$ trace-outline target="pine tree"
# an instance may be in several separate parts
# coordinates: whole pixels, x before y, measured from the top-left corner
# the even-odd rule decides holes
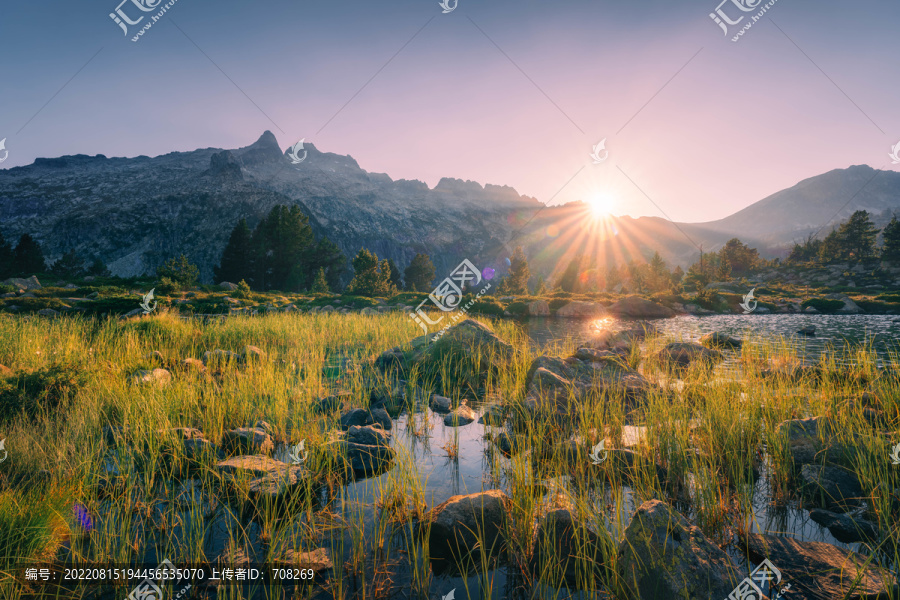
[[[509,293],[519,295],[528,293],[528,281],[530,277],[530,270],[522,246],[517,246],[514,252],[508,274],[508,284]]]
[[[879,230],[875,228],[869,217],[868,211],[863,210],[857,210],[851,216],[849,220],[841,225],[838,230],[839,246],[843,257],[850,258],[859,261],[871,258],[875,255],[875,244]]]
[[[760,259],[758,250],[750,247],[743,243],[737,238],[731,238],[719,251],[718,256],[720,267],[722,262],[727,262],[730,267],[730,272],[738,275],[742,275],[746,274],[759,264]]]
[[[331,291],[328,284],[326,277],[325,268],[319,268],[311,289],[312,293],[328,293]]]
[[[14,253],[10,244],[6,241],[1,232],[0,233],[0,279],[5,279],[14,275]]]
[[[70,279],[80,277],[85,274],[84,262],[77,254],[74,250],[70,250],[59,259],[50,267],[51,273],[63,279]]]
[[[107,266],[101,259],[97,258],[91,265],[88,270],[88,274],[95,277],[110,277],[111,273]]]
[[[403,288],[403,284],[401,276],[399,269],[396,265],[392,259],[388,259],[387,263],[390,268],[390,273],[391,277],[390,280],[393,287],[398,290]]]
[[[328,238],[324,236],[316,245],[313,251],[313,255],[309,262],[309,272],[317,274],[319,269],[324,268],[327,283],[331,291],[339,291],[342,286],[342,279],[343,275],[346,270],[346,257],[337,245]]]
[[[421,253],[417,253],[404,272],[404,277],[406,284],[406,289],[411,291],[426,292],[431,291],[433,281],[435,277],[435,267],[427,254]]]
[[[548,292],[547,286],[543,276],[539,276],[535,289],[534,294],[532,295],[540,297],[545,296]]]
[[[47,268],[43,253],[39,243],[34,240],[30,235],[26,233],[21,236],[17,245],[14,250],[13,265],[13,270],[16,275],[23,276],[46,272]]]
[[[390,282],[390,268],[386,260],[379,261],[377,256],[363,247],[353,260],[354,276],[348,287],[348,292],[355,295],[371,297],[379,296],[384,297],[391,295],[395,291]]]
[[[716,279],[721,282],[728,281],[730,278],[732,270],[730,263],[726,260],[720,258],[716,270]]]
[[[241,219],[231,232],[228,242],[222,254],[219,266],[213,267],[216,282],[236,282],[253,278],[254,254],[251,231],[245,219]]]
[[[257,225],[252,236],[256,265],[253,284],[256,289],[267,290],[299,291],[311,285],[314,272],[310,269],[309,260],[314,244],[314,236],[307,216],[303,214],[298,205],[290,206],[279,205],[274,207],[266,218]]]
[[[882,259],[891,262],[896,262],[900,261],[900,222],[895,215],[885,227],[883,231],[883,238]]]

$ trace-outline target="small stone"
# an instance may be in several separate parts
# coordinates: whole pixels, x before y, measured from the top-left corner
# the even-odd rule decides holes
[[[451,411],[452,403],[450,399],[436,394],[431,396],[430,405],[433,412],[440,413],[447,413]]]
[[[224,451],[230,455],[241,454],[266,454],[271,453],[274,449],[274,443],[272,439],[266,431],[262,429],[252,428],[238,428],[230,431],[223,432],[222,439],[222,446]]]
[[[461,405],[445,416],[444,423],[447,426],[465,426],[475,421],[478,417],[477,413],[466,405]]]
[[[144,384],[152,384],[162,386],[166,386],[171,382],[172,376],[168,370],[160,368],[156,368],[151,370],[140,370],[134,373],[131,377],[131,383],[135,385]]]
[[[363,409],[357,408],[342,414],[340,418],[340,423],[341,429],[345,431],[354,426],[363,426],[371,424],[374,422],[368,412]]]

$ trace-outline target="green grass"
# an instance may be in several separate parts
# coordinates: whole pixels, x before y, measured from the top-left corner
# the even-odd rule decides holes
[[[366,407],[372,388],[393,390],[394,382],[371,366],[377,354],[422,334],[407,314],[280,314],[201,321],[162,312],[149,318],[127,321],[78,317],[46,320],[0,316],[0,363],[14,369],[14,375],[0,382],[0,406],[19,407],[5,412],[4,432],[9,458],[0,465],[0,557],[0,597],[21,598],[28,590],[9,575],[17,565],[56,554],[88,561],[140,561],[147,552],[186,562],[206,561],[203,537],[215,521],[236,545],[260,538],[269,560],[279,547],[331,549],[335,571],[324,589],[329,597],[389,598],[398,585],[423,600],[434,593],[423,504],[433,507],[436,501],[415,457],[424,448],[452,466],[454,459],[430,443],[427,409],[410,400],[388,408],[409,415],[410,436],[423,446],[400,446],[394,467],[383,476],[366,482],[374,500],[369,504],[343,486],[338,446],[327,443],[338,417],[315,412],[317,398],[342,390],[350,392],[352,407]],[[680,501],[694,523],[719,544],[729,543],[755,519],[754,486],[760,469],[768,473],[773,493],[766,502],[801,503],[778,424],[787,419],[819,415],[829,417],[835,436],[850,450],[844,461],[857,473],[872,503],[868,516],[883,528],[887,557],[898,562],[900,502],[890,494],[900,486],[900,468],[890,465],[889,449],[900,441],[900,379],[877,376],[873,351],[864,347],[847,356],[852,368],[832,357],[821,361],[822,377],[793,381],[765,376],[772,363],[794,365],[799,359],[779,340],[748,340],[736,358],[744,376],[730,381],[698,369],[679,374],[685,386],[654,392],[631,414],[623,398],[594,392],[576,404],[565,436],[549,419],[515,419],[517,433],[528,450],[508,459],[493,451],[484,454],[485,489],[501,486],[511,495],[509,518],[502,535],[502,560],[483,553],[456,566],[483,589],[501,593],[495,580],[498,560],[520,575],[524,590],[559,598],[563,572],[551,538],[536,565],[531,540],[535,520],[547,501],[565,499],[578,517],[570,582],[591,597],[624,593],[616,568],[616,548],[628,519],[627,498]],[[245,480],[225,488],[207,460],[192,465],[160,430],[195,426],[217,444],[226,430],[259,420],[272,424],[276,441],[294,444],[305,439],[312,477],[283,507],[253,501]],[[515,322],[499,320],[490,324],[515,350],[501,365],[494,356],[465,348],[437,347],[430,362],[413,369],[405,385],[407,392],[437,387],[453,398],[477,394],[502,397],[513,415],[523,415],[525,373],[537,354],[567,357],[576,349],[571,339],[534,349]],[[217,348],[239,352],[248,344],[260,347],[268,357],[258,364],[228,363],[203,375],[179,370],[179,361]],[[604,437],[610,450],[626,443],[631,423],[644,426],[632,471],[611,460],[597,467],[586,459],[591,446]],[[628,359],[649,377],[672,381],[676,374],[652,358],[667,340],[652,337]],[[175,377],[168,387],[130,385],[128,379],[135,370],[167,366]],[[208,502],[178,509],[179,486],[189,473]],[[90,535],[79,530],[70,511],[76,501],[101,517]],[[125,427],[127,443],[109,447],[102,433],[104,425]],[[561,443],[571,434],[582,440],[574,459]],[[847,400],[872,390],[868,408]],[[45,487],[36,487],[34,476],[43,470],[49,474]],[[881,411],[881,422],[874,423],[864,408]],[[118,464],[119,476],[106,473],[106,462]],[[240,515],[256,514],[252,523]]]

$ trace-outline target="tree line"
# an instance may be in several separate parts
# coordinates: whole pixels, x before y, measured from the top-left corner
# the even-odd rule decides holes
[[[856,210],[849,219],[835,228],[823,239],[819,239],[815,234],[811,234],[803,242],[795,244],[786,261],[794,264],[809,263],[825,264],[837,262],[858,262],[879,259],[889,262],[900,262],[900,223],[895,214],[883,230],[877,229],[873,223],[868,212],[864,210]],[[877,244],[879,231],[882,233],[882,245]]]

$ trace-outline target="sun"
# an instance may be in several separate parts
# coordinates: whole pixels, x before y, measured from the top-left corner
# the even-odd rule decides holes
[[[615,204],[612,198],[606,195],[600,194],[590,198],[587,203],[593,215],[597,218],[610,216]]]

